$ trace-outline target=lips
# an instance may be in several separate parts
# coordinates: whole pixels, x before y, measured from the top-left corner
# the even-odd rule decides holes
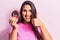
[[[24,18],[29,19],[30,19],[30,16],[27,16]]]

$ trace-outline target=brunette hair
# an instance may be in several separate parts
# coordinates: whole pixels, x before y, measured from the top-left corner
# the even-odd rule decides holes
[[[32,14],[31,19],[36,18],[36,16],[37,12],[34,4],[30,1],[25,1],[22,5],[20,11],[20,17],[18,21],[18,23],[21,22],[25,21],[24,20],[24,18],[22,16],[22,10],[24,5],[30,5],[31,7],[32,12],[31,10]],[[34,25],[30,22],[32,26],[33,31],[34,31],[35,35],[36,36],[38,40],[41,40],[42,38],[39,32],[38,33],[38,29],[34,26],[33,26]]]

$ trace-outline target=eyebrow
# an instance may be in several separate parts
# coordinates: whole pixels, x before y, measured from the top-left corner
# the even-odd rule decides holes
[[[26,12],[26,9],[22,9],[25,10]],[[31,11],[31,9],[28,10]]]

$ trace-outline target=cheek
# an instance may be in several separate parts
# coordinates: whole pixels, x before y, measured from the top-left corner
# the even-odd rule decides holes
[[[30,12],[29,15],[30,16],[33,14]]]
[[[22,12],[23,19],[25,17],[26,13],[27,12]]]
[[[29,15],[32,16],[32,13]]]

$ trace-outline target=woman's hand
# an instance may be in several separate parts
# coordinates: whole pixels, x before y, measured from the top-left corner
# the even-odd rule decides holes
[[[34,18],[36,19],[32,19],[32,23],[35,27],[39,26],[41,30],[40,36],[41,35],[43,40],[52,40],[52,38],[45,26],[39,18]]]
[[[15,23],[19,20],[15,17],[11,17],[9,20],[9,24],[10,24],[13,30],[12,31],[9,35],[9,40],[17,40],[17,24]]]
[[[32,19],[32,24],[37,27],[38,26],[42,26],[43,24],[39,18],[36,18]]]
[[[11,28],[17,28],[17,24],[16,23],[18,20],[19,19],[15,17],[11,17],[9,20],[9,24],[13,27]]]

